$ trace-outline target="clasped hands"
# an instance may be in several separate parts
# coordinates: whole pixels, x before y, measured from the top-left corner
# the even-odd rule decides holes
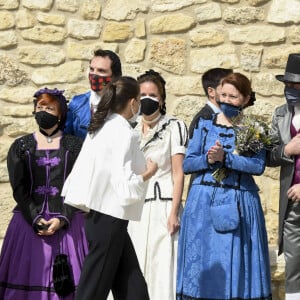
[[[207,155],[209,164],[212,164],[218,161],[221,162],[224,160],[224,153],[225,153],[221,144],[219,140],[217,140],[215,144],[208,150]]]
[[[64,221],[62,221],[58,218],[55,217],[47,221],[43,218],[41,218],[37,221],[37,225],[43,226],[45,228],[38,230],[37,234],[40,235],[45,235],[47,236],[52,235],[58,230],[62,227],[64,226]]]

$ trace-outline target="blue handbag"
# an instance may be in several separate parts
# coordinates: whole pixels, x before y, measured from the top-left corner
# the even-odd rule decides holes
[[[231,199],[225,195],[227,193],[220,192],[216,197],[216,191],[221,189],[215,188],[213,192],[211,202],[210,209],[210,213],[213,226],[216,231],[222,233],[229,232],[235,230],[239,227],[240,219],[239,199],[236,196]]]

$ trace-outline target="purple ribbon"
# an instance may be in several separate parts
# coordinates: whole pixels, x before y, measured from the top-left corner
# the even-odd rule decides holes
[[[37,160],[36,161],[39,167],[40,166],[45,166],[50,165],[51,167],[55,166],[59,164],[61,159],[57,157],[49,158],[49,159],[46,157],[42,157]]]
[[[36,190],[35,188],[35,192],[41,195],[48,195],[55,196],[59,191],[57,187],[49,186],[51,187],[42,186],[38,186]]]

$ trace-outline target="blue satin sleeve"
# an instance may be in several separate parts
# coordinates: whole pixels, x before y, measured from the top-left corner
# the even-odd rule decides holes
[[[261,151],[251,156],[251,157],[234,154],[232,152],[228,152],[225,154],[225,158],[224,165],[226,168],[245,173],[253,175],[260,175],[264,172],[266,163],[266,150],[261,150]]]

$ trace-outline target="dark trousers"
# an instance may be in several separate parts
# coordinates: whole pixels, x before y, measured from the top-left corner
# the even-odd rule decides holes
[[[128,234],[127,229],[128,221],[93,211],[91,211],[87,216],[85,228],[89,246],[89,252],[85,259],[80,279],[78,288],[75,295],[75,300],[106,300],[111,289],[115,300],[149,300],[149,297],[145,280],[140,269],[137,257],[131,240]]]
[[[284,225],[283,238],[283,248],[285,259],[286,264],[285,268],[285,272],[286,282],[285,281],[286,289],[286,293],[300,293],[300,202],[294,202],[290,200],[288,207],[285,221]]]

